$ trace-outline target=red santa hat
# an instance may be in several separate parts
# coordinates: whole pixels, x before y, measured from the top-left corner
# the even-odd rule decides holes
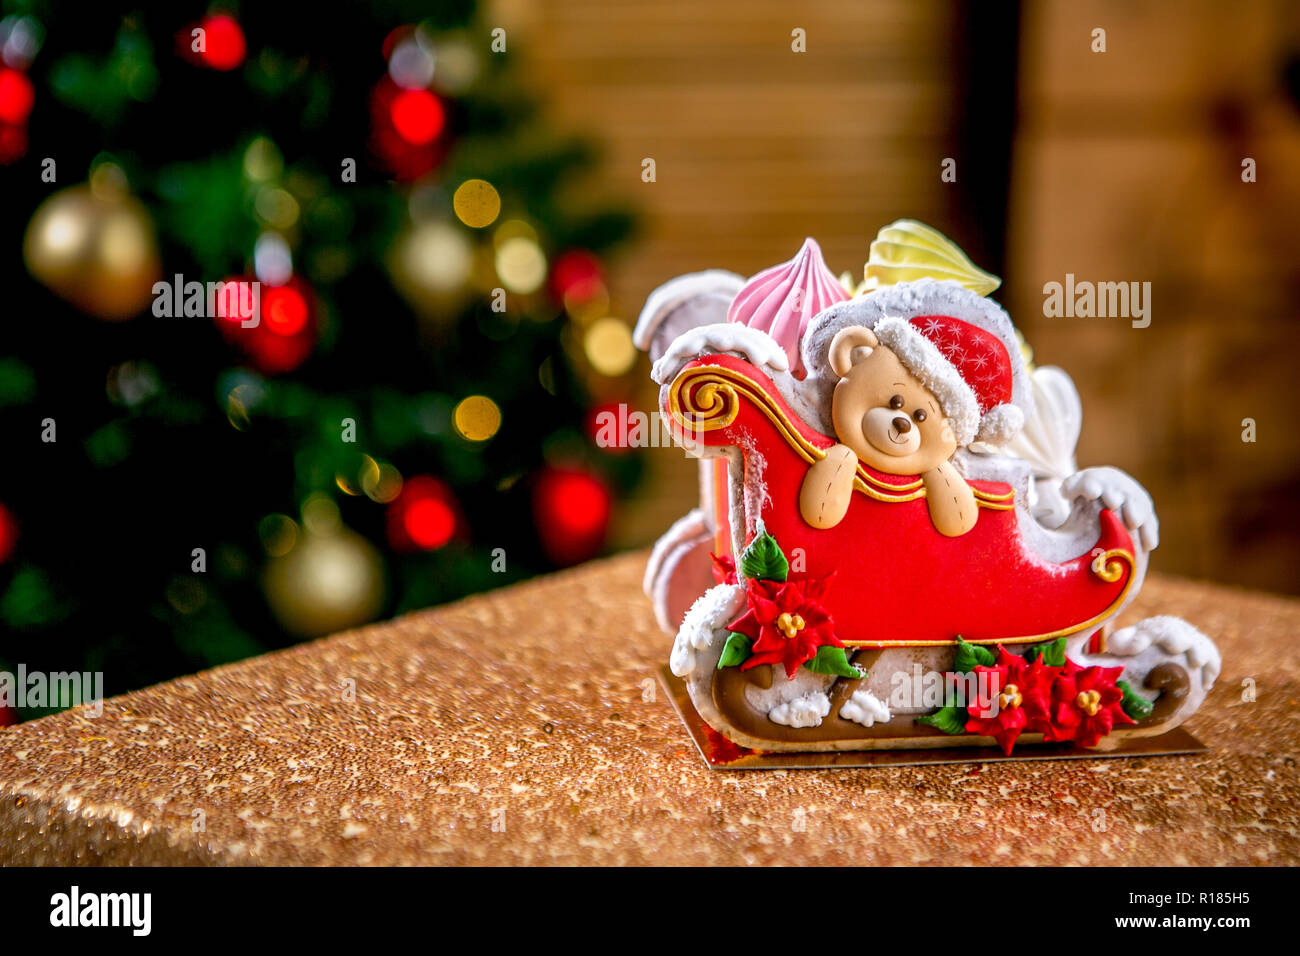
[[[998,445],[1013,437],[1024,424],[1024,413],[1013,401],[1014,363],[1001,337],[975,324],[950,315],[928,314],[904,318],[884,317],[875,324],[874,331],[881,344],[891,349],[905,366],[937,397],[961,447],[977,441]]]

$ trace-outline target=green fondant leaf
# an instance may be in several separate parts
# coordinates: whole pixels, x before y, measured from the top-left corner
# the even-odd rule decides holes
[[[995,656],[991,650],[981,645],[975,645],[967,642],[958,635],[957,639],[958,645],[954,667],[956,672],[967,674],[973,672],[975,666],[993,666],[995,662]]]
[[[746,636],[738,632],[728,632],[729,636],[721,654],[717,666],[719,670],[725,667],[741,664],[751,656],[752,641]]]
[[[1030,649],[1026,655],[1026,659],[1031,663],[1040,655],[1045,666],[1059,667],[1064,666],[1066,659],[1066,639],[1063,637],[1050,644]]]
[[[866,676],[866,672],[859,669],[850,664],[843,648],[826,645],[819,648],[815,657],[805,662],[803,666],[816,673],[836,675],[853,679],[859,679]]]
[[[1149,715],[1153,708],[1153,703],[1138,695],[1131,687],[1127,681],[1119,681],[1115,684],[1123,693],[1121,707],[1127,716],[1135,720],[1139,720]]]
[[[917,723],[932,726],[950,735],[957,735],[966,733],[965,725],[967,717],[965,708],[952,705],[948,705],[931,714],[920,716],[915,719]]]
[[[753,539],[741,556],[740,566],[743,576],[750,579],[786,581],[789,571],[788,561],[773,536],[764,531]]]

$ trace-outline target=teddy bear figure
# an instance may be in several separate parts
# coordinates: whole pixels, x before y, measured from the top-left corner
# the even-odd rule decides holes
[[[827,450],[826,457],[811,466],[803,482],[799,502],[801,514],[811,527],[832,528],[842,520],[850,504],[859,459],[884,473],[921,476],[926,486],[928,511],[937,531],[952,538],[972,530],[979,515],[973,491],[951,462],[958,445],[952,424],[945,415],[940,401],[871,329],[855,325],[837,332],[829,350],[829,364],[840,378],[832,397],[832,420],[839,443]]]

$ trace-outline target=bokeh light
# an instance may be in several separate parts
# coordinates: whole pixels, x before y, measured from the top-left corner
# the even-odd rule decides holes
[[[455,520],[453,512],[445,502],[434,498],[422,498],[412,502],[406,509],[403,520],[406,531],[412,541],[420,547],[429,550],[440,548],[450,540],[455,528]]]
[[[456,533],[459,519],[454,497],[449,486],[445,482],[427,475],[411,477],[404,484],[398,497],[388,506],[389,539],[397,550],[435,550],[448,544]]]
[[[604,541],[612,510],[612,498],[610,490],[600,478],[578,467],[562,466],[544,468],[533,488],[534,516],[544,550],[554,562],[565,565],[588,559],[598,553]]]
[[[265,186],[258,190],[254,203],[254,209],[259,218],[276,229],[286,230],[292,227],[298,220],[300,211],[298,202],[287,190],[274,186]]]
[[[364,463],[359,476],[362,490],[372,501],[386,504],[397,498],[403,487],[403,478],[399,470],[391,464],[378,462],[369,456],[364,456]]]
[[[494,222],[500,213],[501,201],[497,190],[487,181],[480,179],[470,179],[462,183],[456,190],[453,197],[453,207],[456,215],[464,224],[473,228],[483,228]]]
[[[453,422],[457,431],[462,437],[475,442],[486,441],[498,432],[502,419],[500,409],[492,399],[482,395],[473,395],[461,401],[456,407],[453,414]]]
[[[283,158],[277,146],[267,137],[257,137],[250,143],[245,152],[243,160],[244,175],[252,182],[267,182],[280,176],[283,170]]]
[[[480,70],[479,54],[467,40],[458,36],[440,36],[436,52],[436,68],[433,78],[433,83],[436,88],[450,95],[458,95],[466,91],[477,80]]]
[[[265,285],[278,286],[288,282],[293,273],[292,253],[288,244],[282,236],[274,232],[265,232],[260,235],[254,244],[254,271],[258,279]]]
[[[34,88],[26,74],[18,70],[0,67],[0,122],[17,125],[25,122],[34,105]]]
[[[590,364],[598,373],[608,376],[616,376],[624,374],[632,368],[637,356],[637,351],[632,338],[632,331],[626,323],[614,317],[606,317],[596,321],[588,329],[583,339],[584,351]]]
[[[306,300],[298,290],[291,286],[280,286],[265,290],[262,294],[261,313],[262,319],[269,331],[282,336],[292,336],[302,331],[308,320],[308,308]]]
[[[215,70],[224,71],[233,70],[243,62],[246,50],[246,45],[244,35],[238,23],[234,18],[224,14],[206,17],[200,25],[205,32],[205,49],[200,55],[204,63]]]
[[[445,123],[445,111],[437,96],[426,90],[402,90],[393,98],[390,108],[390,117],[394,128],[401,138],[412,145],[422,146],[432,143],[442,131]]]
[[[435,59],[431,45],[421,31],[414,31],[411,36],[397,43],[390,54],[388,64],[389,74],[396,84],[405,89],[416,90],[427,88],[433,79],[435,68]]]
[[[539,245],[532,239],[522,236],[506,239],[497,249],[495,259],[496,271],[506,289],[519,294],[530,294],[540,288],[546,278],[547,270],[546,258]]]
[[[418,224],[401,240],[397,256],[397,266],[400,273],[419,289],[434,292],[448,292],[461,288],[468,278],[473,262],[473,247],[463,231],[446,222],[433,221]]]
[[[265,517],[259,522],[258,531],[259,538],[266,553],[274,557],[286,554],[297,544],[299,529],[297,523],[287,515],[273,514]]]
[[[326,535],[334,533],[341,528],[342,522],[338,507],[333,498],[322,492],[316,492],[309,496],[302,505],[303,524],[309,532],[315,535]]]

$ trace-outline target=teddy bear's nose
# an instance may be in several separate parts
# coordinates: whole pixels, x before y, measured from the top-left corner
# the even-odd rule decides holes
[[[912,427],[911,421],[907,417],[899,416],[892,419],[893,428],[900,434],[904,434],[910,431]]]

